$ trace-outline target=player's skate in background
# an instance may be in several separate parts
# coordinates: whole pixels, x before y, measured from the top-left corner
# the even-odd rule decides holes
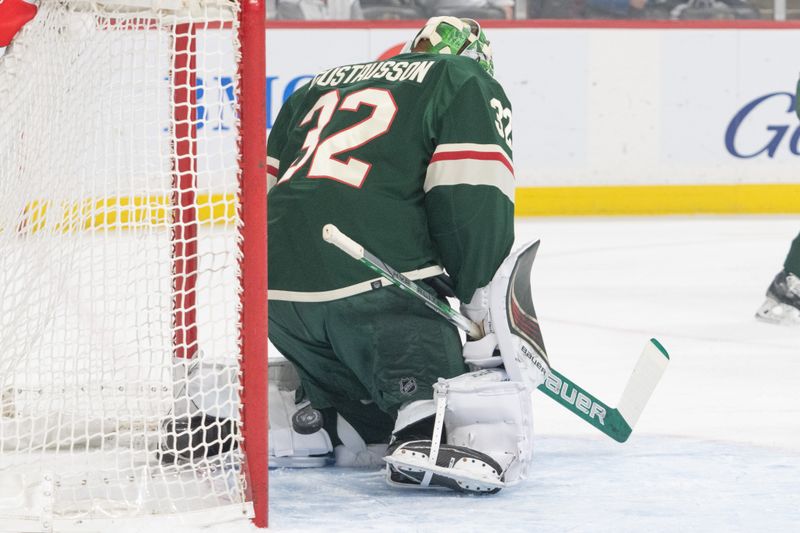
[[[765,302],[761,306],[756,313],[757,318],[770,323],[800,325],[800,233],[793,241],[784,262],[783,268],[775,277],[767,289]],[[800,120],[800,81],[799,79],[795,95],[795,109],[796,115]]]
[[[756,317],[770,323],[800,325],[800,233],[793,241],[788,254],[784,262],[784,267],[775,277],[767,289],[765,301],[757,311]]]

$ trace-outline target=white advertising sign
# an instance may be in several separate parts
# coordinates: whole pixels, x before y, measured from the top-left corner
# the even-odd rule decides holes
[[[729,29],[491,28],[487,32],[493,46],[498,79],[504,86],[514,107],[514,155],[518,186],[638,185],[800,183],[800,124],[793,111],[795,86],[800,65],[797,53],[800,29]],[[335,65],[378,59],[413,34],[414,29],[326,28],[271,28],[267,29],[268,119],[271,124],[285,98],[319,71]]]

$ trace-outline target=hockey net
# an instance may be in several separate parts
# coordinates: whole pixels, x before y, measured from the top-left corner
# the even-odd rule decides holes
[[[116,0],[110,1],[40,0],[37,15],[17,35],[0,61],[0,101],[4,107],[0,134],[0,522],[17,530],[67,529],[92,519],[112,519],[168,513],[252,513],[252,499],[263,500],[266,482],[266,391],[266,370],[265,275],[266,193],[251,158],[263,158],[265,128],[258,118],[264,113],[263,73],[257,59],[248,67],[248,54],[263,54],[263,7],[255,24],[249,7],[233,0]],[[186,455],[186,428],[180,422],[201,410],[215,416],[202,431],[223,453]],[[236,429],[224,444],[220,422],[233,419]],[[250,76],[253,80],[248,101],[241,96]],[[240,415],[244,396],[244,424]]]

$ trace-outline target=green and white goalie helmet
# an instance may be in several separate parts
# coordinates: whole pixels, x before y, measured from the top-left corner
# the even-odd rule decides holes
[[[403,53],[414,51],[433,53],[460,55],[476,60],[490,75],[494,76],[494,68],[490,44],[477,21],[471,19],[446,16],[431,17],[425,25],[403,49]],[[424,49],[418,49],[422,42],[426,46]]]

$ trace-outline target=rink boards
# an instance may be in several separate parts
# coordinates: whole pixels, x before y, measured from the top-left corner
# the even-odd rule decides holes
[[[796,53],[800,24],[778,26],[762,23],[728,25],[695,23],[692,27],[658,23],[604,25],[574,23],[569,27],[533,21],[525,25],[496,23],[487,30],[494,52],[497,77],[512,100],[518,215],[632,214],[647,213],[773,213],[800,212],[800,123],[792,110],[799,66]],[[273,22],[267,28],[268,119],[272,124],[284,99],[320,70],[341,64],[386,58],[413,33],[417,23],[379,24],[345,22],[337,24]]]
[[[487,30],[494,50],[496,74],[512,101],[517,215],[650,214],[679,213],[800,213],[800,122],[794,112],[794,92],[800,66],[796,53],[800,35],[800,22],[777,25],[761,22],[732,24],[695,23],[692,27],[662,23],[573,23],[568,27],[541,20],[537,23],[493,23]],[[271,127],[285,99],[323,69],[342,64],[386,59],[396,52],[419,24],[413,21],[384,23],[349,22],[329,23],[272,22],[267,24],[267,121]],[[235,162],[235,72],[231,61],[229,76],[218,66],[206,64],[199,53],[197,131],[201,151],[222,152],[226,165]],[[198,46],[215,48],[231,28],[198,30]],[[142,148],[124,138],[116,139],[133,162]],[[166,130],[169,121],[167,113],[150,127]],[[198,160],[199,175],[213,162]],[[207,194],[228,194],[227,190],[209,190]],[[132,173],[138,172],[136,165],[124,165]],[[138,198],[120,200],[134,206]]]

